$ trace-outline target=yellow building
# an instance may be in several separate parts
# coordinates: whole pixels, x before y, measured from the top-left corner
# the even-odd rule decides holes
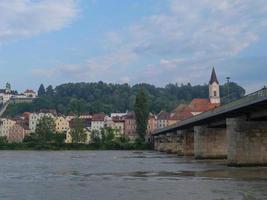
[[[9,130],[12,126],[16,124],[16,121],[9,119],[4,118],[4,119],[1,120],[0,131],[0,136],[4,136],[8,137],[9,135]]]
[[[61,116],[62,117],[58,117],[55,119],[56,131],[56,132],[63,133],[63,132],[67,132],[69,128],[69,121],[63,117]]]

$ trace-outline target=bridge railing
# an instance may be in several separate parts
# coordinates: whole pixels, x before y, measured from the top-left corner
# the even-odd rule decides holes
[[[199,114],[187,119],[176,123],[176,124],[166,127],[162,129],[157,130],[153,133],[156,134],[161,132],[165,132],[168,130],[174,129],[175,128],[179,126],[183,126],[187,124],[193,123],[193,122],[205,119],[213,116],[217,114],[222,114],[231,110],[240,108],[247,105],[248,104],[252,103],[250,102],[260,101],[267,98],[267,87],[265,87],[262,89],[252,93],[245,96],[240,99],[236,100],[222,106],[218,107],[206,112]]]

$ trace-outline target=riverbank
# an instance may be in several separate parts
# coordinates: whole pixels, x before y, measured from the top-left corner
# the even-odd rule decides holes
[[[151,150],[153,149],[151,144],[147,143],[119,143],[99,144],[42,144],[22,143],[7,143],[5,144],[0,144],[0,150],[53,150],[82,150]]]

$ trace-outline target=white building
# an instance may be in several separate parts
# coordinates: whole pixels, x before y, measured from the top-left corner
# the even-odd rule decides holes
[[[92,116],[91,129],[92,130],[96,130],[100,131],[101,129],[105,127],[105,121],[108,120],[108,116],[104,113],[97,113],[99,114],[95,114]]]
[[[28,89],[22,94],[25,96],[29,98],[36,98],[37,96],[36,92],[32,91],[34,90]]]
[[[127,113],[111,113],[111,118],[116,117],[123,117],[127,115]]]
[[[216,75],[215,70],[213,67],[211,78],[209,82],[209,93],[210,103],[215,104],[220,104],[220,89],[219,82]]]
[[[36,128],[37,125],[40,119],[45,116],[50,117],[54,119],[55,118],[53,114],[49,113],[31,113],[29,117],[29,126],[30,132],[35,132]]]

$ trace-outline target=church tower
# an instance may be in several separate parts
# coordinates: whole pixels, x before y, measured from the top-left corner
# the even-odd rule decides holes
[[[215,104],[220,104],[220,90],[219,81],[218,81],[214,67],[213,67],[210,81],[209,82],[209,93],[210,103]]]

